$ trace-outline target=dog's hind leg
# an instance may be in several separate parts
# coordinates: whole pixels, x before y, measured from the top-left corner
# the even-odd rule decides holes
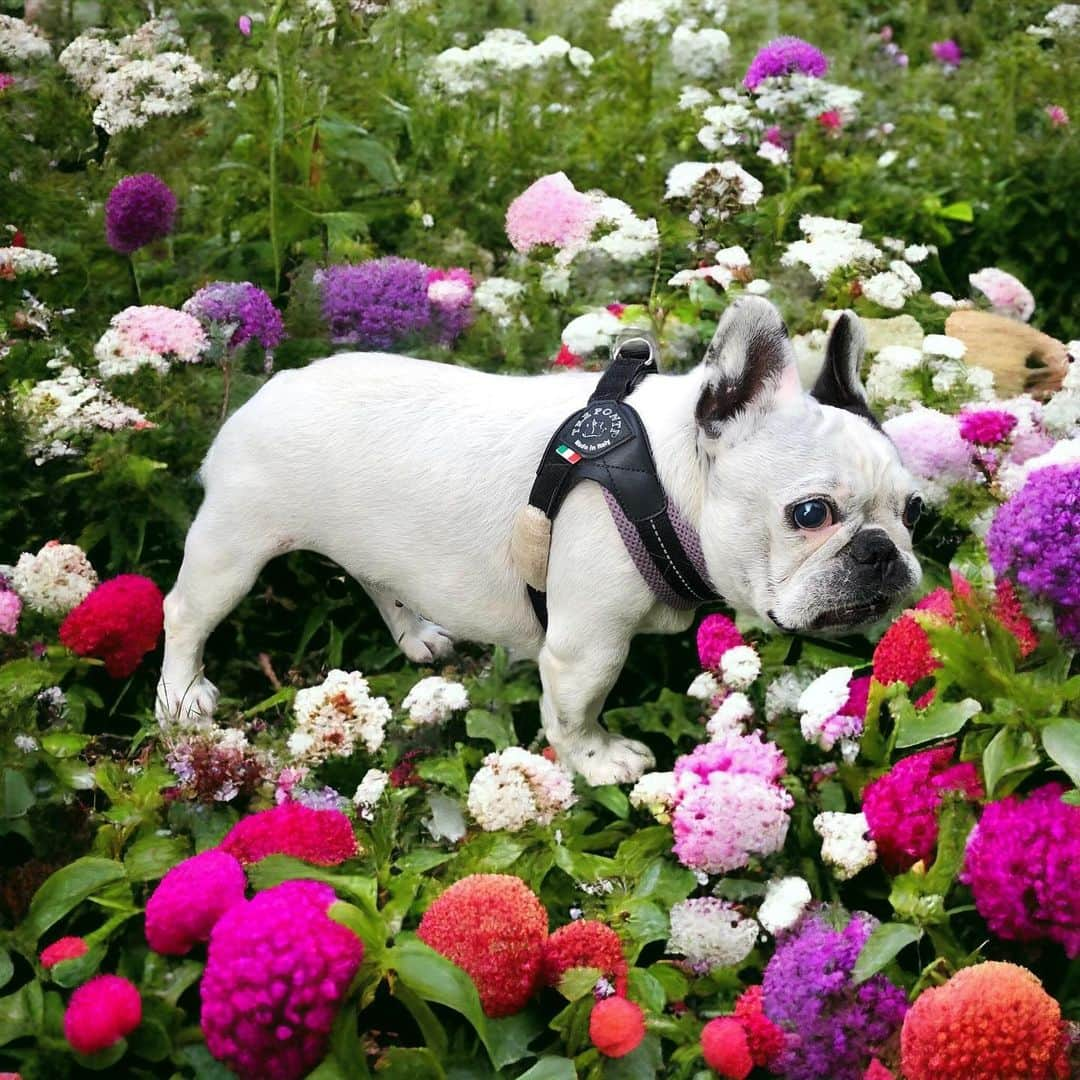
[[[156,713],[160,722],[177,722],[187,725],[209,722],[217,703],[218,691],[203,675],[203,650],[210,633],[251,588],[260,570],[271,556],[287,549],[288,545],[275,544],[271,537],[252,535],[251,518],[212,499],[209,493],[186,538],[183,562],[176,583],[165,600],[165,647],[162,673],[157,692]]]
[[[428,664],[449,654],[453,649],[453,641],[444,629],[410,609],[387,590],[364,584],[365,590],[375,603],[395,641],[409,660],[419,664]]]

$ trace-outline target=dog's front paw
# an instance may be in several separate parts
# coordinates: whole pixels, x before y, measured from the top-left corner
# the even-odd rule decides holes
[[[590,785],[625,784],[636,782],[645,772],[654,766],[655,760],[651,751],[641,742],[605,732],[599,732],[584,740],[567,753],[560,751],[560,758],[571,768],[582,775]]]
[[[198,677],[183,687],[173,685],[163,676],[158,686],[155,705],[156,718],[162,726],[177,724],[183,727],[197,727],[209,725],[212,720],[219,696],[219,690],[205,678]]]
[[[415,625],[402,636],[399,642],[400,647],[408,659],[417,664],[427,664],[450,655],[454,648],[453,641],[447,632],[440,626],[420,616],[414,616]]]

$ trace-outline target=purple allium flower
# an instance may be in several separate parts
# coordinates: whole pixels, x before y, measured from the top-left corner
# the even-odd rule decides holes
[[[1048,939],[1061,944],[1071,960],[1080,954],[1080,898],[1078,894],[1077,869],[1080,864],[1080,808],[1061,802],[1065,787],[1059,783],[1049,783],[1031,792],[1026,798],[1014,795],[988,805],[968,842],[962,880],[971,886],[976,906],[993,933],[1006,940],[1029,941]]]
[[[1040,469],[1031,474],[1023,488],[997,511],[987,537],[988,552],[995,574],[1011,576],[1035,596],[1067,611],[1080,608],[1080,491],[1080,463]]]
[[[105,210],[107,243],[120,254],[129,254],[154,241],[169,235],[174,227],[177,204],[175,195],[162,179],[150,172],[126,177],[114,186],[107,199]]]
[[[202,323],[230,324],[235,326],[228,343],[229,349],[237,349],[253,338],[267,350],[278,346],[285,336],[282,318],[269,297],[263,290],[248,282],[214,282],[198,291],[184,303],[182,310],[198,319]]]
[[[353,265],[337,265],[316,273],[315,282],[322,291],[322,313],[328,325],[332,342],[340,344],[358,344],[377,349],[389,349],[409,336],[427,329],[432,321],[431,301],[428,296],[428,267],[417,261],[396,257],[388,257]]]
[[[468,270],[459,267],[448,270],[436,269],[429,270],[427,278],[428,286],[427,293],[438,329],[438,338],[444,345],[451,345],[472,322],[474,318],[472,303],[475,283]]]
[[[252,20],[250,16],[245,14],[240,16],[237,21],[237,26],[240,33],[246,37],[251,35],[252,31]]]
[[[861,1080],[876,1050],[898,1031],[907,1009],[906,994],[880,973],[857,986],[852,984],[851,973],[861,949],[877,922],[865,913],[855,912],[842,929],[832,926],[832,915],[822,910],[807,912],[791,930],[779,934],[776,949],[765,969],[763,980],[764,1012],[769,1019],[790,1034],[788,1044],[774,1063],[774,1070],[790,1080]]]
[[[963,58],[963,54],[958,44],[952,38],[932,43],[931,49],[934,57],[948,69],[953,69],[959,66]]]
[[[752,91],[767,78],[798,72],[813,77],[821,77],[828,70],[828,60],[822,52],[804,40],[791,36],[784,36],[773,40],[761,48],[751,62],[743,79],[743,86]]]
[[[958,419],[961,436],[968,442],[982,446],[994,446],[1006,440],[1018,423],[1017,416],[1001,410],[986,409],[982,410],[961,412]]]

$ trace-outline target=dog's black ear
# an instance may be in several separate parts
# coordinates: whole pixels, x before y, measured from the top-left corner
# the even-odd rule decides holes
[[[794,355],[784,322],[776,308],[761,297],[749,295],[739,298],[725,311],[705,355],[706,375],[695,411],[696,419],[707,435],[717,436],[726,422],[746,413],[766,410],[778,397],[788,393],[800,393]]]
[[[862,417],[876,427],[881,427],[870,409],[865,389],[860,379],[859,371],[866,347],[866,332],[855,313],[844,311],[836,319],[828,339],[824,364],[810,394],[822,404],[846,410]]]

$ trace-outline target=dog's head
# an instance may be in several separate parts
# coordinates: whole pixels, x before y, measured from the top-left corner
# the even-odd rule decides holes
[[[921,509],[917,486],[869,410],[858,372],[866,340],[859,319],[847,312],[839,317],[829,338],[825,365],[812,391],[802,390],[787,330],[776,308],[761,298],[746,295],[726,310],[705,357],[696,411],[699,450],[707,472],[701,519],[702,546],[714,585],[729,602],[789,631],[839,632],[876,620],[917,586],[922,572],[912,551],[911,528]]]

